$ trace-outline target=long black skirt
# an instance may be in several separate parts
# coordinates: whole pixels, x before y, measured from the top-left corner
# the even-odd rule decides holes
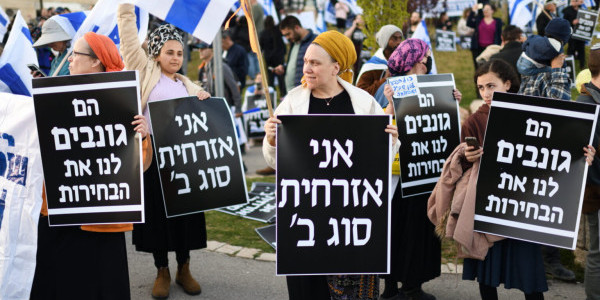
[[[511,239],[506,239],[493,243],[495,244],[489,250],[484,261],[473,259],[464,259],[463,279],[468,280],[472,280],[477,279],[478,282],[493,287],[498,287],[502,282],[506,289],[516,288],[527,294],[538,292],[544,292],[548,290],[543,259],[542,258],[541,245],[523,241]]]
[[[411,197],[403,198],[399,184],[394,194],[392,201],[391,255],[391,274],[384,278],[390,278],[398,282],[402,282],[404,287],[414,287],[439,276],[441,272],[441,244],[439,239],[434,232],[434,227],[427,216],[427,202],[430,194],[419,195]]]
[[[90,232],[81,230],[79,226],[49,227],[48,222],[48,217],[40,217],[38,228],[38,246],[36,260],[36,267],[30,300],[37,300],[126,300],[130,299],[130,293],[127,254],[125,243],[125,236],[123,232]]]
[[[205,219],[204,213],[199,213],[182,216],[167,218],[166,216],[162,192],[160,184],[159,173],[156,156],[154,154],[150,168],[144,174],[145,224],[134,224],[132,239],[137,251],[147,252],[182,251],[205,248],[207,239]]]

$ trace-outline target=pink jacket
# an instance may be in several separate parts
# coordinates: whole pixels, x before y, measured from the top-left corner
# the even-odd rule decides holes
[[[436,227],[436,232],[439,236],[452,239],[459,244],[458,257],[484,260],[493,242],[503,239],[503,237],[473,231],[474,223],[477,178],[480,165],[479,161],[473,163],[472,167],[464,171],[461,163],[464,158],[464,149],[467,145],[463,143],[455,148],[444,164],[441,176],[428,201],[427,209],[429,218]]]

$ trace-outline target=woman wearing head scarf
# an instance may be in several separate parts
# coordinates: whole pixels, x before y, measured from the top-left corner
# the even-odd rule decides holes
[[[281,104],[277,107],[274,117],[269,118],[265,125],[266,136],[263,142],[263,154],[269,166],[276,168],[276,126],[281,123],[276,115],[337,114],[377,115],[383,113],[382,109],[368,93],[352,85],[352,73],[351,69],[356,59],[356,54],[352,42],[344,35],[336,31],[329,31],[319,35],[308,48],[305,54],[303,71],[304,75],[303,85],[297,87],[291,90]],[[289,299],[378,299],[378,281],[376,275],[334,275],[332,276],[287,276]],[[393,140],[394,153],[398,151],[397,130],[396,126],[386,125],[385,132],[392,134]]]
[[[157,162],[154,156],[149,171],[144,174],[145,212],[145,224],[134,224],[133,239],[137,251],[153,253],[157,274],[152,291],[152,296],[161,299],[168,298],[171,278],[168,266],[167,251],[175,251],[178,265],[175,280],[187,294],[196,295],[201,293],[201,287],[192,276],[189,267],[190,250],[206,248],[206,229],[204,213],[200,213],[166,219]],[[182,37],[173,25],[161,25],[148,38],[148,54],[143,50],[138,39],[134,6],[130,4],[121,4],[118,8],[117,18],[119,33],[121,40],[120,48],[127,70],[138,70],[140,74],[142,107],[145,117],[149,115],[146,103],[167,99],[185,97],[196,95],[201,100],[211,97],[208,93],[189,79],[177,73],[183,63],[183,51],[184,47]],[[152,127],[150,133],[152,138]]]
[[[74,299],[97,299],[101,300],[130,299],[128,266],[124,232],[133,230],[132,224],[119,224],[48,227],[48,213],[46,200],[44,195],[44,199],[38,229],[38,244],[36,266],[31,295],[31,300]],[[69,57],[69,69],[72,75],[92,73],[121,71],[124,66],[116,46],[108,37],[88,32],[74,44],[73,55]],[[142,136],[143,162],[144,171],[149,167],[152,157],[152,148],[149,137],[147,139],[148,125],[143,115],[135,115],[132,123],[133,129]]]
[[[434,228],[427,216],[427,204],[428,194],[402,198],[401,188],[398,184],[392,200],[392,219],[391,274],[385,276],[385,287],[381,299],[436,299],[433,295],[424,292],[421,287],[423,283],[440,276],[441,248],[440,242],[434,232]],[[407,39],[398,46],[391,55],[388,61],[389,76],[424,75],[430,72],[432,63],[431,58],[431,51],[426,43],[418,39]],[[392,102],[393,89],[387,84],[383,84],[379,89],[376,95],[380,104]],[[454,90],[454,97],[458,102],[462,96],[458,90]],[[398,291],[397,282],[402,282],[402,287]]]

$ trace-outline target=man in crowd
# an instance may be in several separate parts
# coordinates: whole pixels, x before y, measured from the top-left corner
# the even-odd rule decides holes
[[[394,25],[385,25],[376,33],[376,42],[380,48],[375,53],[362,67],[358,75],[356,86],[366,91],[372,95],[376,93],[381,84],[386,81],[387,60],[402,40],[403,37],[402,30],[398,27]]]
[[[501,36],[503,48],[499,52],[495,54],[490,57],[492,59],[499,59],[503,60],[509,64],[514,67],[515,72],[517,72],[516,64],[522,52],[522,44],[525,39],[522,31],[519,27],[512,25],[507,25],[503,31]]]
[[[308,47],[316,37],[312,30],[303,28],[297,18],[293,16],[288,16],[282,20],[279,26],[282,34],[292,45],[289,51],[286,66],[280,65],[274,68],[274,74],[281,75],[285,74],[285,80],[286,90],[288,91],[301,84],[301,80],[303,73],[304,55]]]
[[[579,62],[580,69],[586,69],[585,58],[585,42],[583,41],[571,38],[568,42],[568,48],[567,55],[574,55],[575,59],[580,61]],[[579,24],[579,20],[577,16],[578,11],[583,3],[583,0],[571,0],[570,5],[563,10],[563,16],[571,25],[574,31]]]
[[[538,16],[536,20],[536,26],[538,34],[538,35],[543,36],[545,35],[545,28],[550,21],[552,19],[556,17],[557,6],[554,0],[547,0],[545,3],[544,7],[544,11],[541,12]]]
[[[404,24],[402,29],[405,34],[407,39],[412,37],[413,34],[421,21],[422,17],[420,12],[414,10],[411,14],[409,21]]]
[[[232,39],[232,33],[228,31],[224,31],[222,38],[222,45],[224,58],[231,69],[236,76],[236,78],[239,83],[240,90],[244,89],[246,82],[246,78],[248,71],[248,58],[246,50],[241,46],[235,43]]]

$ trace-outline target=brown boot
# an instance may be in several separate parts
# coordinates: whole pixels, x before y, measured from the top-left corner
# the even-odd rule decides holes
[[[171,276],[170,278],[170,273],[168,267],[162,267],[158,269],[157,275],[152,291],[152,297],[156,299],[167,299],[169,295]]]
[[[268,166],[266,168],[262,169],[256,171],[257,174],[260,175],[264,176],[273,175],[275,174],[276,170]]]
[[[178,269],[176,275],[176,283],[183,287],[184,292],[190,295],[197,295],[201,293],[201,288],[199,284],[192,276],[189,267],[189,258],[188,261],[182,265],[178,265]]]

